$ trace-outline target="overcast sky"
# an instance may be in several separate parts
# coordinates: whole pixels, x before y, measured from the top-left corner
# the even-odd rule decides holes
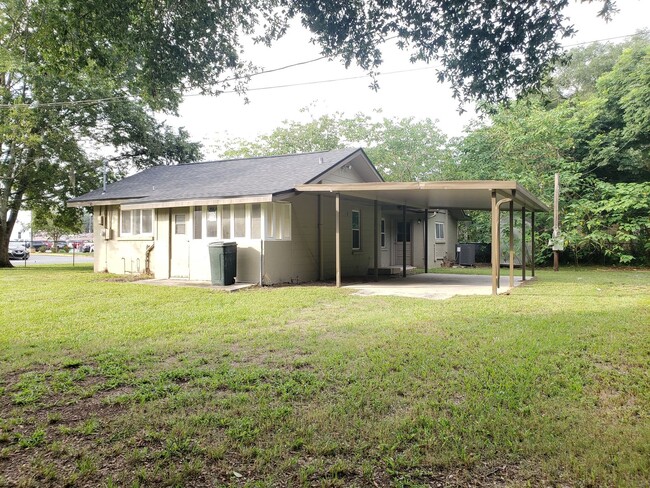
[[[459,116],[457,101],[452,98],[450,88],[435,81],[435,66],[419,63],[413,64],[408,61],[408,53],[388,44],[384,50],[384,63],[380,69],[383,75],[378,78],[380,88],[376,93],[368,87],[370,81],[363,71],[353,66],[346,70],[339,61],[324,60],[285,70],[254,77],[249,86],[249,104],[245,104],[242,96],[230,92],[216,97],[187,97],[182,105],[177,119],[168,119],[169,123],[185,127],[194,139],[203,142],[206,160],[214,156],[208,147],[215,141],[235,137],[251,139],[260,134],[270,132],[284,120],[308,120],[310,116],[299,112],[301,108],[308,106],[315,117],[336,112],[352,115],[358,112],[370,114],[379,108],[386,117],[408,117],[437,119],[441,130],[451,136],[460,135],[473,115],[472,106],[465,106],[467,113]],[[620,11],[609,24],[596,16],[600,4],[572,4],[566,12],[578,30],[577,36],[564,41],[567,48],[577,44],[629,35],[641,29],[650,27],[650,0],[617,0]],[[258,45],[246,49],[247,58],[265,69],[271,69],[319,57],[319,49],[308,42],[309,33],[298,25],[289,31],[288,35],[270,48]],[[261,88],[299,83],[311,83],[298,86],[267,89]],[[343,81],[327,82],[323,81],[357,77]],[[615,39],[609,42],[619,42],[625,39]]]

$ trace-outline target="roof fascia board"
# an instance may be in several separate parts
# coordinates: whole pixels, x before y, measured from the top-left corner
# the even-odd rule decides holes
[[[86,207],[104,206],[117,205],[128,204],[129,202],[133,202],[134,199],[107,199],[101,200],[74,201],[68,201],[66,204],[67,207],[79,208]]]
[[[256,196],[224,198],[209,198],[191,199],[167,201],[149,202],[143,202],[128,204],[122,204],[121,208],[125,210],[132,210],[158,208],[172,208],[198,206],[219,205],[241,204],[252,203],[264,203],[273,201],[273,195],[258,195]]]
[[[340,193],[351,192],[394,191],[439,190],[475,191],[479,190],[494,191],[507,198],[511,197],[513,189],[515,192],[515,203],[534,211],[541,211],[546,212],[550,211],[549,207],[514,181],[478,180],[464,180],[459,181],[415,182],[380,182],[333,184],[313,184],[297,185],[296,190],[300,192]],[[382,196],[382,200],[392,204],[397,202],[389,197]],[[375,199],[370,193],[366,199]],[[466,210],[478,210],[474,208],[465,207]],[[357,194],[357,198],[364,198]]]

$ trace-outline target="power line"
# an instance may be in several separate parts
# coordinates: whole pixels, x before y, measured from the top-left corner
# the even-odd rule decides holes
[[[633,37],[638,34],[636,32],[635,34],[631,34],[612,37],[589,41],[586,41],[568,45],[562,47],[566,48],[575,47],[594,43],[598,42],[602,42],[619,39],[631,37]]]
[[[77,100],[54,102],[39,102],[11,104],[0,104],[0,109],[5,108],[30,108],[53,107],[79,106],[96,104],[104,102],[126,101],[126,98],[117,96],[98,99]],[[369,75],[361,75],[349,77],[339,78],[324,80],[319,80],[297,83],[253,88],[246,88],[246,92],[258,91],[330,83],[366,78]],[[327,56],[322,56],[312,59],[301,61],[251,74],[244,78],[250,78],[316,62],[330,58]],[[631,34],[582,42],[564,46],[564,48],[576,47],[588,44],[632,37],[638,34]],[[376,74],[377,77],[381,76],[434,69],[428,65],[427,67],[393,71]],[[243,77],[232,77],[221,80],[221,83],[240,79]],[[201,96],[204,94],[198,93],[184,95],[184,97],[192,97]],[[236,90],[228,90],[220,92],[220,94],[236,93]],[[399,36],[393,36],[385,40],[387,41],[397,38]]]
[[[267,90],[300,86],[312,85],[330,83],[366,78],[370,75],[362,75],[347,77],[322,80],[318,80],[288,84],[251,88],[246,89],[246,92]],[[431,70],[435,68],[431,66],[426,67],[398,70],[388,72],[380,73],[376,75],[378,77],[386,75],[390,75],[411,72]],[[231,93],[236,93],[235,89],[221,92],[222,94]],[[195,94],[191,95],[187,95],[188,97],[193,96],[200,96],[200,94]]]

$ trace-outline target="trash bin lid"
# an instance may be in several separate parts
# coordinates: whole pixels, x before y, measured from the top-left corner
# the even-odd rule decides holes
[[[216,241],[208,244],[209,247],[227,247],[236,246],[237,244],[236,242],[232,241]]]

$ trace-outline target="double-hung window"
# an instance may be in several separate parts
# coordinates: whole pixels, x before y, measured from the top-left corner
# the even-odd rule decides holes
[[[123,210],[121,213],[121,218],[120,233],[124,236],[128,236],[151,235],[153,232],[153,209]]]
[[[435,239],[438,240],[445,240],[444,223],[440,222],[436,222],[435,225]]]
[[[351,224],[352,228],[352,250],[361,250],[361,215],[359,210],[352,210],[351,214],[352,220]]]

